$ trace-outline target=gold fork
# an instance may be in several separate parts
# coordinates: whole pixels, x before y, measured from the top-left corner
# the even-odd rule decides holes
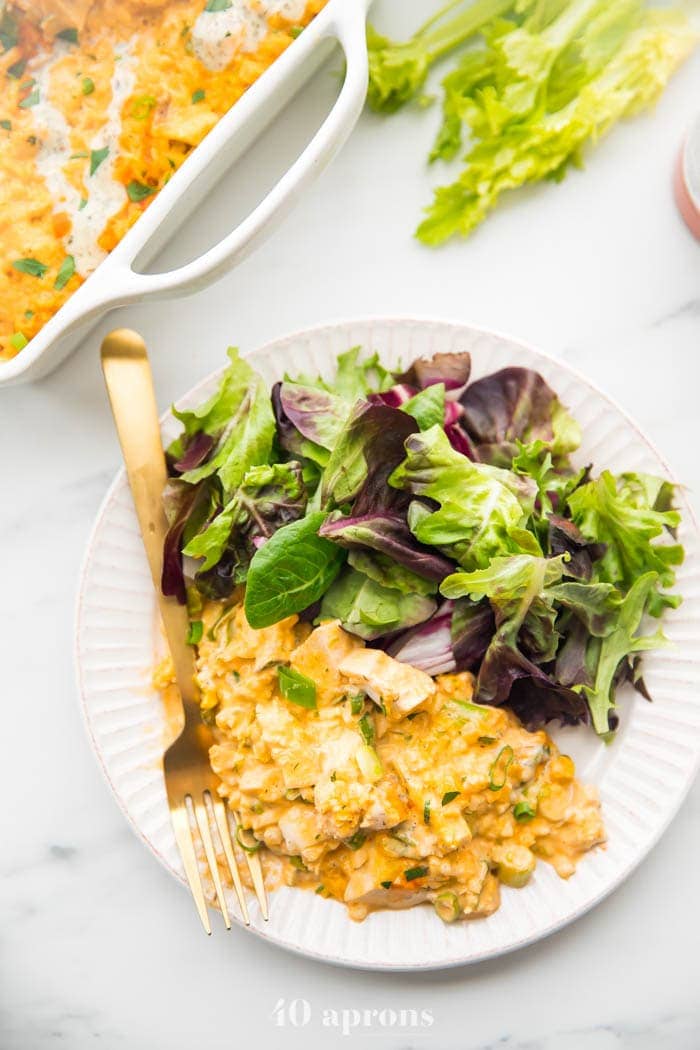
[[[185,642],[189,625],[186,608],[161,593],[163,542],[168,529],[161,499],[167,476],[150,365],[145,344],[137,332],[119,328],[104,339],[101,350],[103,372],[155,590],[184,714],[184,728],[164,754],[164,772],[172,824],[190,888],[205,931],[212,934],[195,845],[194,828],[198,829],[215,892],[227,929],[231,924],[217,862],[215,840],[226,861],[245,924],[251,923],[231,838],[227,809],[217,792],[217,779],[210,766],[207,753],[214,742],[211,732],[201,719],[194,673],[194,649]],[[256,853],[244,852],[263,918],[268,919],[268,907],[260,860]]]

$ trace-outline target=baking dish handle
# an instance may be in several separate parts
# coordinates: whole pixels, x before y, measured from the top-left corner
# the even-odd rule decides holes
[[[235,229],[201,256],[173,270],[154,274],[138,274],[129,264],[114,271],[109,298],[116,305],[143,298],[165,296],[173,292],[188,293],[197,291],[222,276],[253,250],[271,230],[274,221],[289,211],[304,190],[332,159],[350,134],[362,110],[367,88],[368,66],[365,27],[365,3],[360,0],[346,0],[323,31],[320,39],[336,37],[344,51],[346,67],[344,82],[336,103],[304,151],[267,195]]]

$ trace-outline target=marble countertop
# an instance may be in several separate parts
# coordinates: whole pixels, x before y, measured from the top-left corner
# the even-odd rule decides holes
[[[628,122],[589,155],[585,174],[573,173],[562,185],[533,189],[504,204],[471,240],[431,253],[412,240],[411,231],[430,188],[422,163],[437,114],[431,110],[401,113],[388,123],[365,114],[345,150],[274,237],[226,279],[195,298],[122,310],[105,321],[58,372],[39,385],[8,390],[0,394],[0,445],[6,482],[0,513],[5,589],[0,611],[3,657],[0,842],[0,1045],[5,1050],[100,1046],[108,1050],[225,1050],[251,1045],[316,1048],[335,1040],[396,1050],[433,1044],[443,1050],[696,1050],[700,1045],[698,872],[700,868],[700,783],[696,783],[672,827],[639,870],[593,913],[544,942],[497,961],[445,973],[391,976],[343,971],[293,957],[237,930],[205,939],[186,896],[133,836],[103,782],[80,720],[72,663],[74,590],[90,524],[120,458],[97,362],[99,338],[114,325],[127,323],[143,332],[152,351],[159,402],[163,407],[221,362],[228,343],[247,348],[308,324],[352,315],[416,313],[458,319],[506,331],[575,364],[627,408],[657,444],[700,508],[700,463],[697,436],[700,377],[700,246],[682,226],[671,197],[671,172],[684,130],[700,99],[699,53],[675,79],[653,114]],[[316,76],[290,116],[283,117],[211,197],[163,258],[169,264],[184,259],[220,232],[221,216],[241,214],[261,185],[281,171],[328,107],[336,87],[337,60]],[[399,16],[413,23],[425,0],[405,0]],[[376,6],[377,20],[397,17],[396,4],[385,0]],[[407,1028],[400,1011],[418,1010],[419,1025]]]

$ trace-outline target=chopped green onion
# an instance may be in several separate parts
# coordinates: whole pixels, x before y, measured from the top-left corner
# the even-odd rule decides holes
[[[87,159],[89,155],[87,151],[82,151],[70,155],[68,160],[79,159]]]
[[[145,95],[135,98],[131,107],[131,116],[137,120],[146,120],[152,110],[157,104],[157,99],[152,96]]]
[[[310,679],[290,667],[280,666],[278,670],[278,678],[280,691],[285,698],[293,703],[308,709],[315,709],[317,705],[317,697],[316,684]]]
[[[191,618],[195,618],[202,612],[203,604],[201,595],[194,585],[191,585],[186,588],[186,599],[187,611]]]
[[[391,889],[392,885],[393,884],[391,880],[385,880],[380,883],[381,886],[386,889]]]
[[[194,105],[204,100],[205,96],[205,91],[202,89],[197,89],[192,93],[191,100]]]
[[[92,150],[90,156],[90,176],[94,175],[97,170],[109,154],[109,147],[104,147],[97,150]]]
[[[78,205],[78,210],[81,211],[87,206],[88,200],[85,198],[81,198]]]
[[[137,203],[142,201],[156,192],[154,188],[133,179],[127,186],[127,193],[131,201]]]
[[[10,338],[10,344],[16,351],[20,351],[27,345],[29,341],[21,331],[16,331]]]
[[[19,42],[19,30],[16,19],[12,16],[7,8],[3,4],[3,12],[0,18],[0,43],[4,52],[11,50]]]
[[[308,870],[302,859],[299,855],[294,855],[289,857],[289,860],[293,867],[299,870],[304,871]]]
[[[506,785],[508,770],[514,758],[514,753],[513,749],[510,745],[506,745],[499,752],[489,770],[489,789],[493,791],[501,790]],[[495,779],[494,774],[498,775],[499,767],[500,769],[500,780]]]
[[[434,903],[434,908],[437,915],[445,922],[452,922],[456,920],[461,913],[461,907],[457,895],[450,891],[443,891],[436,896]]]
[[[360,848],[364,843],[366,839],[366,834],[362,831],[358,829],[351,838],[345,840],[345,845],[349,848],[354,851]]]
[[[261,843],[254,836],[250,829],[244,829],[239,825],[237,825],[236,832],[236,839],[238,843],[245,852],[251,854],[256,852],[261,848]]]
[[[187,644],[194,646],[200,643],[203,633],[203,620],[196,620],[190,622],[186,638]]]
[[[89,77],[84,77],[82,81],[82,94],[85,96],[89,95],[93,93],[95,89],[95,85],[93,80]]]
[[[424,801],[423,814],[423,820],[426,825],[430,824],[430,816],[431,802],[429,798]]]
[[[357,694],[351,698],[351,714],[354,715],[360,714],[361,711],[364,704],[364,694]]]
[[[12,127],[11,120],[7,119],[0,120],[0,125],[4,130],[11,131]]]
[[[359,719],[359,727],[365,743],[371,746],[373,745],[375,736],[374,727],[369,716],[366,714]]]
[[[482,746],[487,746],[492,744],[496,742],[496,738],[488,736],[480,736],[478,739],[478,743]]]
[[[54,284],[55,290],[62,290],[71,279],[75,273],[75,263],[73,255],[67,255],[64,259],[58,271]]]
[[[318,885],[315,891],[316,894],[324,896],[326,892],[325,887],[322,883]]]
[[[20,85],[20,91],[27,91],[31,88],[36,84],[36,80],[34,78],[30,78]]]
[[[30,309],[26,309],[24,315],[25,319],[30,319],[34,317],[34,311]]]
[[[422,878],[428,874],[429,868],[425,866],[415,866],[417,867],[410,868],[404,871],[404,877],[406,881],[411,881]]]
[[[298,25],[294,25],[289,28],[289,32],[290,36],[294,39],[298,38],[303,31],[304,27]]]
[[[27,60],[23,58],[8,67],[7,74],[14,79],[20,79],[23,74],[27,64]]]
[[[34,87],[30,93],[19,103],[19,108],[30,108],[38,104],[40,100],[40,93],[38,87]]]
[[[442,798],[442,806],[444,807],[452,801],[459,796],[460,792],[453,790],[445,793]]]
[[[230,9],[232,5],[232,0],[207,0],[204,10],[207,12],[215,13]]]
[[[12,265],[18,271],[41,279],[49,267],[34,258],[23,258],[13,261]]]
[[[78,32],[76,27],[70,27],[60,31],[56,34],[56,38],[78,45]]]
[[[534,818],[536,814],[536,809],[531,806],[527,801],[520,801],[515,806],[513,810],[513,814],[516,820],[520,822],[526,822]]]

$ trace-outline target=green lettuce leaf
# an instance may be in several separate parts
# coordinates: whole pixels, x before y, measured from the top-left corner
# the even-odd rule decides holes
[[[680,523],[680,513],[670,508],[669,482],[639,474],[627,473],[617,477],[605,470],[597,479],[579,487],[568,498],[568,505],[574,522],[586,538],[606,545],[605,553],[595,564],[596,580],[613,584],[625,592],[642,576],[650,572],[654,573],[655,585],[649,588],[649,612],[658,617],[666,606],[676,607],[681,599],[662,590],[673,586],[675,579],[675,567],[683,561],[683,549],[678,543],[654,542],[668,536]]]
[[[389,484],[418,497],[426,497],[440,504],[440,510],[432,511],[420,504],[409,516],[409,524],[418,541],[439,548],[466,568],[486,567],[494,557],[510,553],[542,554],[537,538],[525,527],[534,507],[535,487],[533,483],[510,472],[484,464],[474,463],[453,449],[442,428],[434,426],[430,430],[410,436],[405,442],[406,460],[390,475]]]
[[[615,685],[620,665],[632,655],[669,644],[659,629],[654,635],[648,636],[637,635],[645,610],[656,591],[658,580],[656,572],[648,572],[637,579],[620,605],[614,629],[599,642],[589,646],[587,653],[588,668],[594,662],[593,685],[581,687],[590,708],[594,729],[601,735],[606,736],[614,727],[615,722],[611,722],[611,713],[615,707]]]
[[[268,391],[262,379],[247,362],[239,357],[237,349],[229,348],[230,364],[225,372],[218,390],[204,403],[193,410],[179,411],[173,407],[173,414],[183,424],[184,432],[168,449],[169,457],[180,459],[187,448],[187,440],[202,432],[215,438],[214,449],[203,464],[185,472],[181,476],[186,483],[195,484],[207,477],[214,476],[219,480],[225,502],[231,497],[250,467],[270,462],[275,429],[275,423]]]
[[[348,567],[335,581],[324,596],[318,620],[339,619],[346,630],[366,640],[373,640],[398,630],[408,628],[428,620],[436,608],[436,602],[428,596],[408,593],[385,586],[361,572]]]

